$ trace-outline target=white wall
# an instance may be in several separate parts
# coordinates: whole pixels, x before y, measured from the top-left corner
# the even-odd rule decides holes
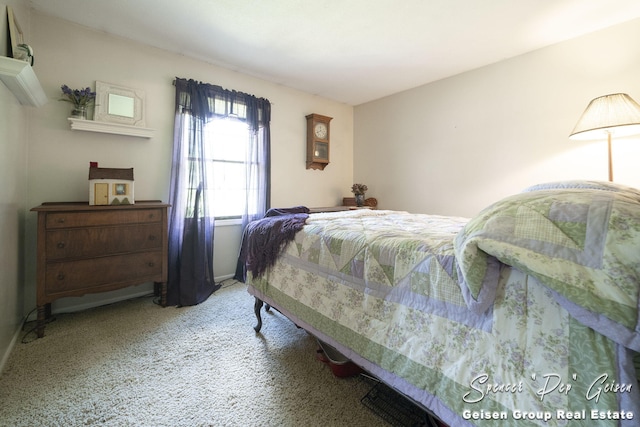
[[[0,81],[0,183],[0,256],[0,372],[8,354],[12,341],[18,338],[19,330],[23,316],[23,306],[24,230],[24,219],[26,207],[27,151],[27,122],[33,107],[22,106],[4,84]],[[7,56],[7,32],[6,5],[11,6],[26,38],[29,38],[29,17],[27,9],[18,1],[0,2],[0,55]]]
[[[609,93],[625,92],[640,102],[640,50],[637,42],[640,38],[640,19],[598,32],[355,107],[354,159],[354,180],[369,185],[368,195],[378,198],[379,207],[425,213],[471,216],[492,202],[535,183],[567,179],[607,180],[606,142],[580,142],[568,140],[568,136],[590,100]],[[640,137],[614,141],[614,181],[640,188],[640,172],[637,166],[640,155]]]
[[[267,98],[272,102],[272,206],[290,206],[294,205],[323,206],[334,205],[349,193],[353,172],[353,111],[352,107],[293,90],[202,62],[112,36],[34,12],[32,18],[34,31],[33,38],[37,74],[50,102],[36,111],[29,127],[28,192],[28,206],[33,207],[43,202],[88,200],[88,170],[90,161],[97,161],[101,167],[134,167],[136,200],[155,199],[168,201],[175,94],[172,82],[175,77],[190,78]],[[146,91],[147,126],[156,130],[151,140],[70,130],[67,118],[70,112],[70,104],[58,101],[62,83],[74,88],[90,86],[94,89],[96,80],[140,89]],[[305,170],[306,114],[317,113],[333,117],[331,163],[324,171]],[[214,269],[217,278],[233,274],[240,240],[239,226],[217,230]],[[26,308],[35,305],[35,274],[36,214],[29,213],[26,220],[27,286]],[[67,305],[79,305],[120,297],[121,293],[139,292],[134,288],[110,294],[98,294],[61,300],[53,304],[54,311],[66,309]]]

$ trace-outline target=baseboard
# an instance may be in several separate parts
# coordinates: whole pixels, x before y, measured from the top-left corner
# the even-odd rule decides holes
[[[221,282],[225,280],[231,279],[236,275],[234,274],[229,274],[223,276],[215,277],[215,282],[217,283]]]
[[[84,301],[58,308],[52,306],[52,314],[59,314],[76,312],[111,304],[126,300],[150,295],[151,290],[147,289],[143,290],[110,297],[101,298],[97,300]],[[34,309],[27,319],[28,322],[37,320],[37,313]],[[100,294],[91,294],[95,296]]]
[[[20,338],[22,331],[23,323],[20,323],[17,327],[13,337],[10,343],[5,350],[5,351],[0,360],[0,377],[4,371],[5,366],[12,351],[16,344]]]
[[[88,301],[80,299],[77,304],[73,304],[58,308],[53,307],[52,314],[60,314],[81,311],[126,300],[145,296],[150,294],[149,288],[143,290],[109,297],[101,298],[98,300],[90,300]],[[233,278],[235,274],[227,274],[229,275],[220,276],[215,278],[216,283]],[[37,314],[34,309],[27,319],[27,321],[33,321],[37,320]],[[100,294],[92,294],[95,295],[102,295]]]

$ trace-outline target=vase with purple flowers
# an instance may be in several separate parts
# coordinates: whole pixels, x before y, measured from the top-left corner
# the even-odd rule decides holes
[[[71,118],[82,119],[88,119],[87,111],[90,106],[95,102],[96,92],[92,91],[89,87],[81,89],[71,89],[66,85],[62,85],[61,89],[64,97],[59,100],[72,103],[73,107],[71,111]]]

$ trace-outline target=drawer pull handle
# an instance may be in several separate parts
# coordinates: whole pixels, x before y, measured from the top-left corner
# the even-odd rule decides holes
[[[57,248],[62,249],[65,247],[65,242],[58,242],[57,244]]]
[[[150,214],[148,215],[149,219],[152,219],[156,216],[154,214]]]
[[[149,262],[148,265],[150,267],[154,267],[155,265],[155,263],[153,262]]]
[[[56,278],[58,280],[63,280],[65,279],[65,275],[63,273],[59,273]]]
[[[148,240],[152,241],[156,240],[156,236],[154,235],[150,235],[148,238]]]
[[[65,221],[65,219],[63,218],[59,218],[57,221],[58,223],[63,224]]]

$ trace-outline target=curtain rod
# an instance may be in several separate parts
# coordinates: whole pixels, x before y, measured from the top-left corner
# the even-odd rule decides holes
[[[176,84],[176,79],[173,79],[172,84],[174,87]],[[271,106],[275,105],[275,104],[267,99],[267,100]],[[217,87],[221,87],[219,88],[226,90],[228,89],[225,89],[220,86]],[[255,95],[250,95],[252,96],[256,97],[255,96]],[[213,85],[211,86],[215,86],[217,85]],[[202,83],[201,81],[200,83]],[[205,84],[207,84],[206,82]],[[251,94],[247,94],[249,95]],[[257,96],[256,98],[258,98]]]

